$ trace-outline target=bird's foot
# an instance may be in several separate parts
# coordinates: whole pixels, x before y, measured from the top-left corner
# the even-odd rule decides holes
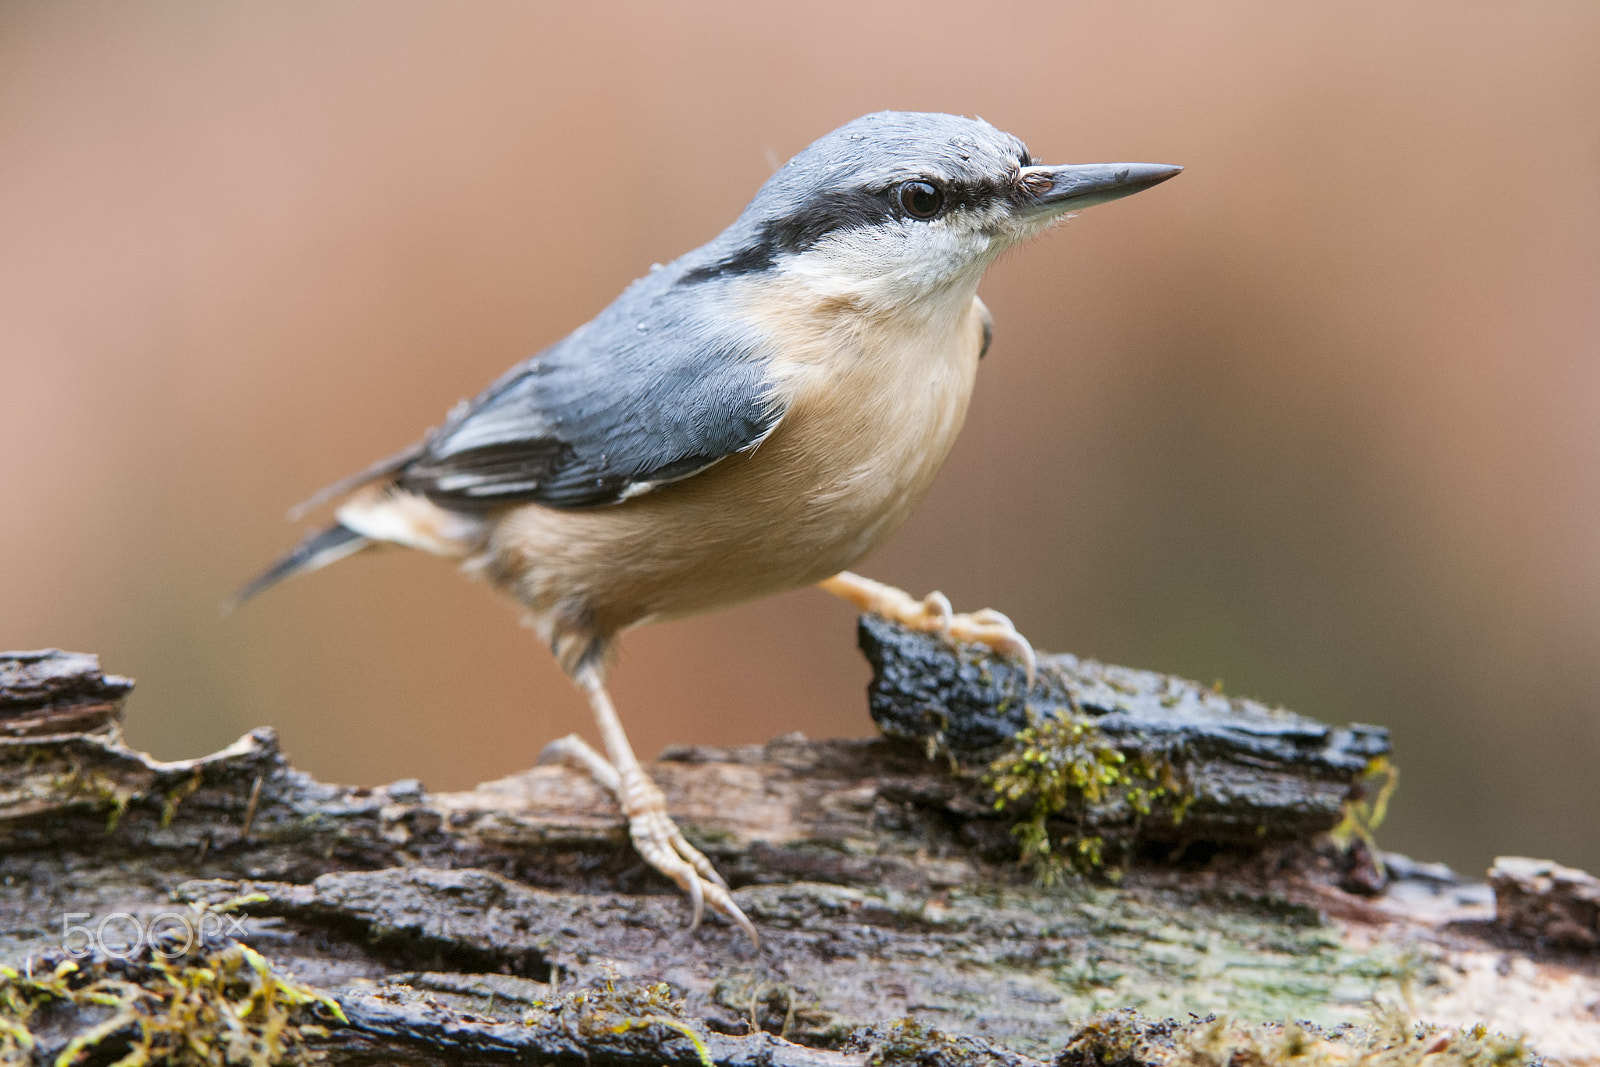
[[[741,928],[758,949],[761,941],[755,927],[733,900],[725,882],[706,856],[688,842],[666,811],[660,790],[647,782],[647,795],[633,805],[625,804],[625,810],[629,809],[630,832],[635,848],[646,861],[676,883],[690,898],[692,906],[691,930],[698,926],[707,906]]]
[[[608,760],[574,733],[547,745],[538,761],[541,765],[559,763],[587,773],[617,798],[629,820],[630,836],[637,852],[649,864],[677,884],[690,898],[692,909],[691,930],[699,926],[707,906],[740,927],[758,949],[761,941],[754,925],[733,900],[726,884],[709,859],[689,842],[667,812],[663,793],[642,772],[625,779]]]
[[[861,611],[878,615],[915,630],[939,634],[948,641],[984,644],[1000,654],[1019,660],[1025,668],[1028,684],[1033,684],[1036,671],[1036,657],[1030,642],[1018,631],[1007,616],[991,608],[969,613],[954,614],[949,599],[937,590],[918,600],[901,589],[848,572],[843,572],[819,584],[823,589],[852,603]]]

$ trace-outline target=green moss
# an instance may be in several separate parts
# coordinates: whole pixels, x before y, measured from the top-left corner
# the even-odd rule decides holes
[[[649,1032],[664,1029],[676,1032],[688,1042],[702,1067],[714,1067],[711,1055],[702,1035],[703,1026],[686,1015],[684,1003],[665,982],[617,987],[609,981],[605,986],[555,995],[547,1000],[535,1001],[523,1018],[523,1024],[554,1034],[575,1035],[584,1040],[584,1052],[619,1041],[637,1055],[660,1053],[660,1036]],[[631,1035],[637,1034],[642,1040],[636,1044]]]
[[[998,961],[984,955],[980,964],[1005,980],[967,989],[963,1000],[937,999],[939,1016],[928,1020],[967,1032],[975,1028],[1030,1055],[1044,1057],[1054,1051],[1053,1027],[1103,1011],[1127,1007],[1156,1018],[1227,1013],[1246,1020],[1307,1019],[1329,1025],[1361,1019],[1374,996],[1403,996],[1407,986],[1419,987],[1436,979],[1438,961],[1386,943],[1358,947],[1345,944],[1338,929],[1324,924],[1312,909],[1229,894],[1204,894],[1204,901],[1188,890],[1117,889],[1089,879],[1066,879],[1047,892],[1004,890],[949,894],[940,921],[994,944],[1003,936],[1015,937],[1016,953]],[[791,975],[802,986],[826,980]],[[1007,1030],[996,1027],[998,1018],[1008,1019]]]
[[[198,790],[204,780],[200,768],[196,767],[192,775],[181,784],[166,793],[159,824],[164,828],[170,825],[181,803]]]
[[[738,835],[729,830],[698,826],[686,834],[691,844],[703,852],[710,853],[721,851],[736,851],[740,843]]]
[[[74,761],[66,773],[58,777],[52,784],[52,791],[57,794],[87,800],[97,808],[104,808],[107,812],[106,834],[114,833],[132,800],[140,796],[139,790],[121,783],[111,776],[97,770],[86,772]]]
[[[1128,1010],[1102,1013],[1080,1024],[1060,1052],[1056,1060],[1057,1067],[1145,1067],[1151,1060],[1145,1055],[1147,1038],[1154,1036],[1146,1026],[1141,1026],[1136,1015]]]
[[[566,1015],[574,1018],[579,1032],[586,1036],[625,1032],[630,1028],[627,1023],[647,1018],[668,1017],[681,1021],[684,1015],[684,1005],[681,998],[675,997],[670,986],[664,982],[618,987],[608,981],[604,987],[579,990],[534,1003],[524,1022],[530,1025],[544,1021],[552,1015]]]
[[[1059,709],[1056,714],[1017,733],[1008,751],[992,763],[984,781],[993,789],[995,810],[1017,812],[1023,816],[1014,828],[1023,863],[1034,868],[1044,884],[1051,884],[1068,870],[1089,871],[1105,867],[1109,852],[1124,852],[1133,843],[1143,819],[1151,815],[1157,801],[1163,801],[1175,823],[1182,821],[1190,797],[1172,761],[1136,754],[1129,756],[1110,741],[1093,718],[1073,710]],[[1065,822],[1073,829],[1065,838],[1052,838],[1051,824]]]
[[[816,997],[785,981],[774,981],[760,973],[731,972],[721,975],[713,984],[710,995],[713,1002],[746,1021],[753,1031],[766,1031],[811,1047],[836,1048],[849,1037],[854,1026],[834,1012],[821,1007]]]
[[[1457,1030],[1430,1026],[1412,1026],[1400,1010],[1379,1008],[1367,1026],[1325,1030],[1309,1024],[1245,1026],[1224,1018],[1197,1019],[1188,1023],[1145,1021],[1129,1012],[1111,1012],[1080,1023],[1055,1061],[1057,1067],[1346,1067],[1526,1067],[1538,1061],[1523,1042],[1477,1027]]]
[[[998,1059],[991,1047],[973,1038],[953,1036],[908,1018],[880,1026],[864,1028],[852,1036],[852,1045],[866,1049],[866,1067],[987,1067]]]
[[[692,1045],[703,1067],[715,1067],[708,1048],[693,1026],[683,1019],[666,1016],[632,1016],[620,1020],[609,1028],[611,1033],[616,1034],[626,1033],[631,1030],[655,1027],[664,1027],[682,1034]]]
[[[244,944],[233,943],[168,959],[156,952],[139,961],[60,962],[46,974],[0,966],[0,1062],[25,1062],[37,1043],[29,1025],[36,1014],[51,1004],[65,1003],[101,1019],[76,1032],[54,1059],[55,1067],[64,1067],[118,1053],[117,1067],[154,1063],[178,1065],[248,1064],[254,1067],[299,1062],[302,1036],[321,1029],[322,1017],[345,1021],[340,1007],[327,996],[276,971],[264,958]]]
[[[1344,804],[1341,821],[1330,832],[1330,836],[1339,847],[1347,849],[1358,841],[1364,843],[1376,859],[1380,854],[1374,838],[1375,833],[1385,819],[1390,801],[1399,784],[1399,769],[1386,757],[1380,756],[1370,760]]]

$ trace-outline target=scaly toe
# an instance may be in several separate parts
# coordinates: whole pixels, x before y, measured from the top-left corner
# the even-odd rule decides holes
[[[941,591],[931,591],[917,605],[921,616],[907,623],[916,628],[947,635],[955,618],[951,602]]]
[[[547,744],[538,757],[535,766],[565,766],[588,775],[603,788],[615,796],[621,796],[621,777],[610,762],[591,747],[576,734],[570,734]]]
[[[691,929],[698,927],[703,917],[705,905],[705,883],[694,867],[678,853],[674,839],[680,837],[676,827],[667,816],[658,811],[647,811],[630,817],[630,834],[636,850],[645,861],[669,878],[690,896],[692,908]]]
[[[667,823],[671,836],[670,843],[673,850],[678,856],[692,866],[699,876],[708,883],[727,890],[727,883],[706,856],[685,839],[679,827],[668,818]]]
[[[741,928],[756,947],[760,947],[760,939],[755,927],[733,900],[724,880],[705,855],[688,843],[677,826],[663,811],[646,811],[630,818],[630,832],[636,849],[646,862],[667,876],[690,897],[692,912],[690,930],[696,929],[701,923],[707,906]]]
[[[1036,677],[1037,658],[1030,642],[1018,631],[1006,615],[992,609],[983,609],[976,612],[954,616],[946,633],[948,640],[984,644],[1000,654],[1020,660],[1025,668],[1027,682],[1031,687]]]
[[[758,951],[762,948],[759,934],[753,923],[740,909],[727,890],[718,885],[707,885],[707,895],[713,909],[738,926],[749,938],[753,947]]]

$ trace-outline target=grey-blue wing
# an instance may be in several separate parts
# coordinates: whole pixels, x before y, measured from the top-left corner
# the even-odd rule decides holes
[[[477,399],[458,411],[426,442],[424,451],[399,472],[397,484],[457,510],[483,510],[527,501],[564,509],[603,506],[695,474],[733,453],[755,446],[783,415],[771,394],[767,359],[756,340],[734,327],[708,328],[707,320],[665,314],[652,298],[663,292],[653,276],[639,283],[596,320],[511,371]]]

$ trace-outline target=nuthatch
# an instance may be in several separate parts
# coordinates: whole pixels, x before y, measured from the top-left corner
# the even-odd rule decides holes
[[[514,597],[592,706],[606,757],[572,736],[554,745],[558,757],[583,767],[618,797],[639,853],[691,895],[696,923],[706,903],[757,937],[710,862],[684,839],[632,751],[604,686],[617,635],[646,622],[683,617],[813,583],[872,612],[958,640],[981,641],[1033,664],[1032,649],[1004,616],[992,611],[956,616],[939,593],[922,600],[844,570],[886,540],[923,496],[957,437],[992,327],[976,289],[985,270],[1003,251],[1077,209],[1128,195],[1173,177],[1180,167],[1149,164],[1038,166],[1019,140],[978,119],[885,111],[855,120],[813,143],[771,176],[737,220],[715,240],[636,281],[592,321],[511,370],[411,447],[318,494],[307,506],[342,496],[335,523],[313,534],[239,593],[239,602],[286,578],[378,545],[402,545],[445,556]]]

